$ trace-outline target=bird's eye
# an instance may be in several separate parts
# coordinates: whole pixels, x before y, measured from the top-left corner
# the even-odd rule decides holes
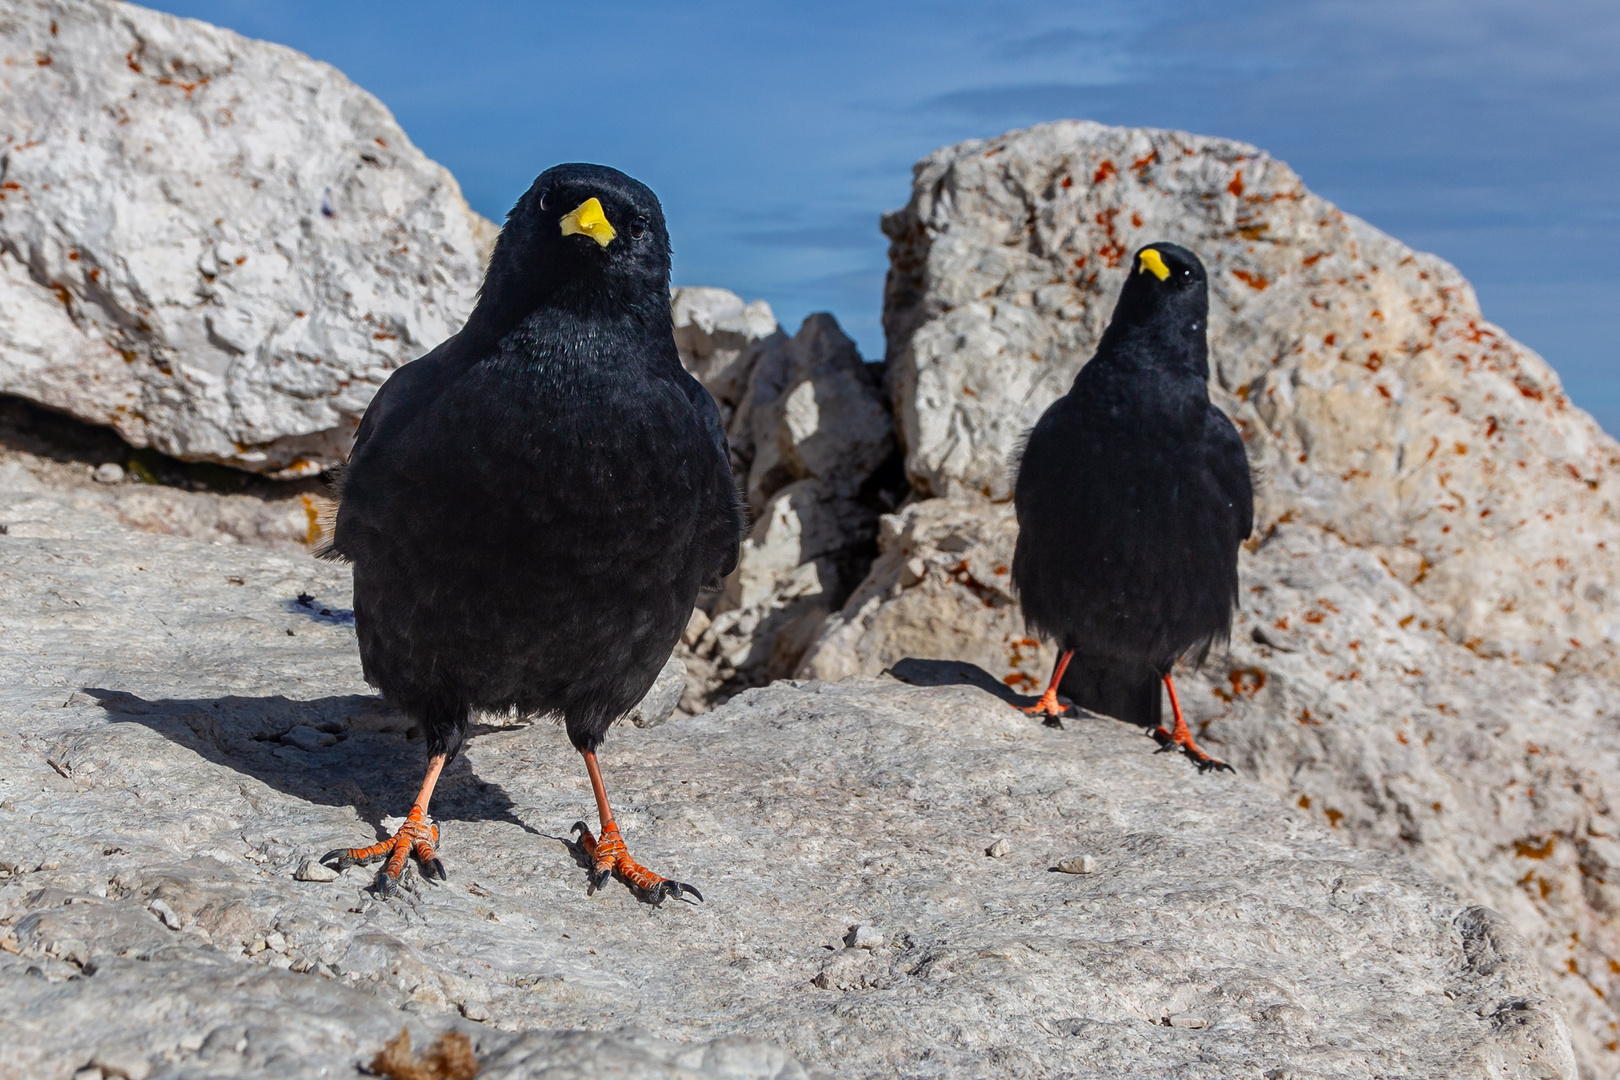
[[[1184,268],[1182,271],[1183,278],[1189,279],[1193,276],[1190,268]]]
[[[631,223],[629,227],[629,235],[632,240],[640,240],[646,235],[649,224],[646,218],[642,217],[637,217]]]
[[[542,192],[539,201],[539,209],[545,212],[548,208],[548,200],[549,192]]]

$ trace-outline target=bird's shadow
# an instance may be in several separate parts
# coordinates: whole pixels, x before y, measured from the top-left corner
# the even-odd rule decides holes
[[[339,695],[300,701],[277,695],[147,699],[123,691],[87,687],[81,692],[97,701],[112,723],[139,723],[212,762],[258,780],[276,790],[317,805],[348,806],[380,832],[384,817],[402,815],[409,807],[425,767],[424,742],[407,738],[410,722],[372,695]],[[439,820],[508,822],[536,835],[544,835],[518,818],[515,805],[501,786],[479,779],[462,754],[446,769],[435,792],[431,812]],[[297,747],[289,735],[298,727],[310,730],[297,733],[311,749]],[[493,729],[475,723],[470,734]]]
[[[1023,708],[1034,704],[1039,698],[1021,695],[975,664],[963,661],[906,658],[893,665],[886,673],[911,685],[928,687],[962,685],[972,686],[988,692],[1011,706]],[[1048,717],[1047,726],[1063,728],[1062,718],[1092,718],[1102,720],[1115,719],[1079,707],[1060,695],[1059,700],[1068,707],[1061,717]],[[1168,743],[1155,726],[1129,724],[1154,738],[1159,744],[1161,752],[1180,752],[1180,747]],[[1201,771],[1235,771],[1228,763],[1200,759],[1188,752],[1188,757]]]
[[[1008,705],[1021,708],[1034,705],[1039,697],[1021,695],[980,667],[970,662],[955,660],[940,660],[909,657],[896,662],[886,672],[901,681],[913,686],[930,687],[964,685],[979,688],[999,698]],[[1068,715],[1077,715],[1075,707],[1071,705]]]

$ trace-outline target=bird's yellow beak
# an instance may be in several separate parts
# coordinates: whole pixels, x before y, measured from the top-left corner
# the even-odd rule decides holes
[[[616,232],[606,217],[601,204],[597,198],[591,197],[560,220],[562,235],[584,234],[597,242],[600,246],[605,247],[614,239]]]
[[[1140,270],[1153,273],[1161,282],[1167,279],[1170,272],[1159,253],[1155,249],[1149,248],[1144,250],[1139,254]]]

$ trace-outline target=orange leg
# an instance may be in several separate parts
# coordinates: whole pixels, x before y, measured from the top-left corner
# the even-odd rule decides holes
[[[614,820],[608,803],[595,752],[587,750],[583,754],[597,804],[601,829],[600,837],[594,836],[584,821],[576,822],[572,830],[579,834],[579,842],[586,856],[592,863],[592,886],[599,891],[615,871],[627,882],[656,902],[667,896],[679,898],[684,890],[701,902],[701,893],[691,885],[664,878],[637,863],[631,858]]]
[[[365,865],[386,857],[386,862],[378,874],[375,886],[379,894],[386,898],[398,892],[401,875],[408,857],[414,856],[422,866],[425,877],[445,880],[448,876],[436,852],[439,833],[437,825],[425,823],[427,808],[437,780],[445,763],[445,755],[441,754],[431,758],[423,785],[405,822],[391,838],[365,848],[337,849],[322,856],[321,862],[341,871],[352,865]]]
[[[1057,690],[1073,654],[1073,650],[1067,650],[1062,655],[1056,665],[1047,689],[1035,705],[1021,708],[1026,713],[1032,715],[1042,715],[1047,718],[1046,722],[1051,725],[1062,726],[1059,718],[1068,710],[1058,702]]]
[[[1168,673],[1162,678],[1168,693],[1174,716],[1174,731],[1168,731],[1160,725],[1153,733],[1164,741],[1165,746],[1179,746],[1198,763],[1201,770],[1210,768],[1232,770],[1230,766],[1208,754],[1195,743],[1182,713],[1172,677]]]

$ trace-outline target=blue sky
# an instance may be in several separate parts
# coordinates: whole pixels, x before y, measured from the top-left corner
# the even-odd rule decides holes
[[[911,163],[938,145],[1061,117],[1179,128],[1251,141],[1292,164],[1314,190],[1405,241],[1453,260],[1477,286],[1486,315],[1550,359],[1578,403],[1620,434],[1620,4],[1610,0],[1207,0],[928,3],[617,3],[179,0],[156,6],[290,45],[335,65],[386,102],[419,147],[454,171],[474,208],[498,221],[539,171],[560,160],[604,161],[647,181],[665,202],[676,250],[676,283],[721,285],[769,301],[790,330],[810,311],[832,310],[870,357],[881,356],[880,304],[887,249],[877,217],[907,200]]]

